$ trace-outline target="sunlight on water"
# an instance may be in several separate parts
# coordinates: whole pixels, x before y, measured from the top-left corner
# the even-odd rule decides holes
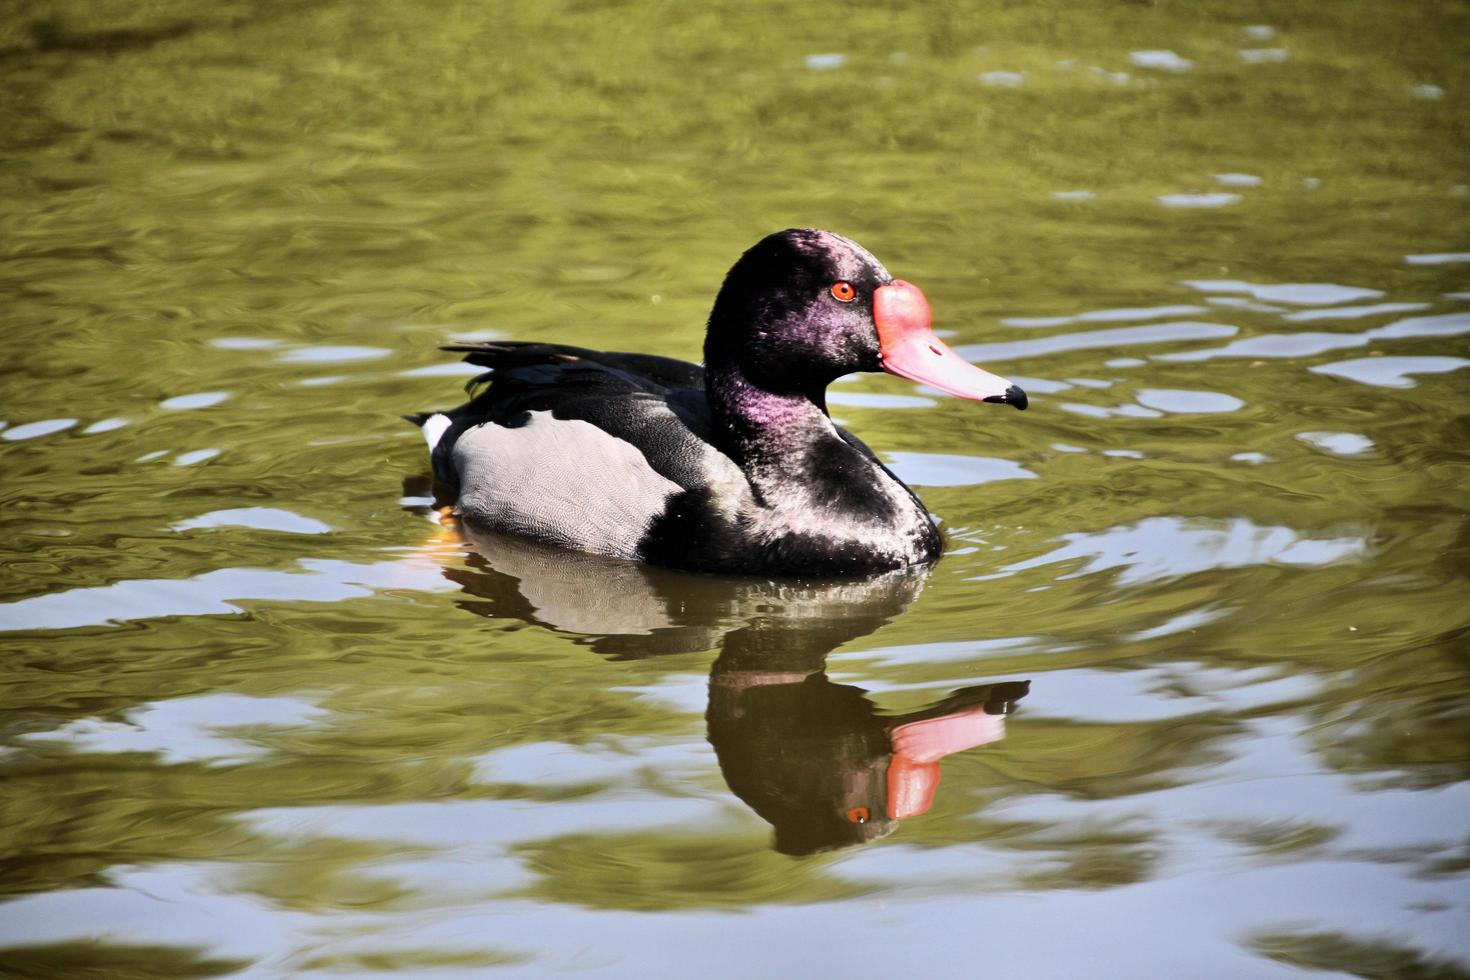
[[[411,975],[798,976],[1463,976],[1470,968],[1469,603],[1470,191],[1465,170],[1468,14],[1457,5],[1273,5],[1269,17],[1217,2],[1061,10],[1042,4],[632,6],[598,4],[56,3],[18,6],[0,27],[6,77],[0,281],[4,286],[0,642],[6,674],[0,959],[15,976]],[[703,578],[569,554],[436,521],[423,440],[400,415],[454,405],[476,369],[437,349],[452,340],[531,339],[698,359],[709,306],[732,260],[764,234],[788,226],[826,226],[855,238],[927,294],[946,342],[1026,388],[1024,416],[881,375],[843,377],[828,402],[942,522],[948,551],[938,566],[847,582]]]

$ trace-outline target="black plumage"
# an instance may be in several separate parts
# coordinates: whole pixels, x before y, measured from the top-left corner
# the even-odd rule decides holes
[[[467,520],[583,551],[701,571],[806,576],[852,575],[934,561],[942,550],[938,530],[918,499],[855,436],[832,423],[825,410],[825,387],[843,373],[886,369],[915,377],[886,363],[897,338],[930,337],[925,304],[922,325],[883,311],[878,292],[923,294],[896,280],[862,247],[829,232],[794,230],[769,236],[743,256],[726,278],[709,319],[705,367],[649,354],[604,352],[556,344],[525,342],[462,343],[444,347],[488,370],[470,383],[471,401],[451,411],[410,416],[429,435],[435,477],[457,497],[457,511]],[[978,380],[972,397],[1018,404],[1008,383],[962,363]],[[930,346],[935,358],[957,359],[935,336]]]

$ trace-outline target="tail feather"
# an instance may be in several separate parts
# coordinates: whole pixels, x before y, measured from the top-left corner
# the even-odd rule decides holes
[[[468,380],[463,388],[472,395],[478,387],[491,381],[496,369],[509,369],[538,363],[557,362],[573,362],[596,357],[597,352],[567,345],[528,341],[488,341],[455,343],[441,346],[440,350],[465,354],[464,362],[491,369]]]
[[[437,447],[444,434],[452,424],[452,419],[444,413],[432,412],[420,412],[400,417],[419,427],[428,444],[431,455]]]
[[[703,369],[697,365],[661,356],[638,353],[598,351],[564,344],[529,341],[490,341],[471,343],[456,343],[443,346],[441,350],[465,354],[463,361],[490,369],[487,373],[477,376],[465,385],[467,392],[491,380],[496,370],[509,371],[517,368],[539,365],[576,365],[595,370],[604,369],[653,382],[657,385],[675,387],[700,387],[704,384]]]

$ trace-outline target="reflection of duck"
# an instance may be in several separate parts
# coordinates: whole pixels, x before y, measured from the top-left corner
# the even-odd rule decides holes
[[[564,551],[518,537],[496,534],[467,526],[460,529],[473,549],[468,566],[444,571],[471,596],[460,605],[482,616],[519,619],[582,636],[594,649],[619,659],[721,648],[709,678],[708,734],[730,789],[774,827],[777,850],[800,855],[871,840],[890,832],[899,820],[927,811],[939,779],[939,758],[1002,737],[1004,715],[1028,690],[1029,682],[1006,682],[962,689],[930,707],[900,716],[882,716],[860,688],[833,683],[825,674],[825,656],[843,643],[869,634],[904,611],[924,587],[928,568],[898,570],[862,580],[796,582],[694,575]]]
[[[963,689],[924,710],[899,716],[882,716],[858,687],[833,683],[825,674],[823,655],[739,649],[733,635],[711,671],[708,731],[730,789],[775,828],[775,848],[785,853],[800,855],[866,842],[891,833],[899,820],[927,812],[939,781],[939,758],[1004,737],[1004,716],[1029,689],[1029,682],[1008,682]]]
[[[500,342],[449,346],[488,370],[489,388],[456,410],[412,416],[428,439],[435,476],[457,493],[456,512],[484,526],[585,552],[687,569],[727,573],[787,575],[855,575],[931,562],[941,553],[938,530],[917,497],[857,439],[832,423],[825,410],[825,390],[832,381],[851,372],[884,370],[966,398],[1026,407],[1026,395],[1009,382],[963,361],[931,330],[928,302],[916,286],[897,280],[862,246],[828,231],[790,230],[769,236],[747,251],[729,272],[711,311],[702,366],[651,355],[601,352],[555,344]]]
[[[699,575],[567,551],[515,536],[486,531],[470,523],[457,528],[472,549],[467,568],[444,570],[471,597],[460,604],[482,616],[519,619],[583,637],[596,651],[628,659],[713,649],[730,636],[770,622],[791,631],[787,642],[800,642],[820,657],[847,640],[868,634],[904,610],[921,589],[929,574],[926,567],[897,570],[864,579],[802,581]]]

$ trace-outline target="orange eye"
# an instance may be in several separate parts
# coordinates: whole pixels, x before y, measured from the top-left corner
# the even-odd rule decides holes
[[[864,824],[868,822],[870,818],[870,810],[866,807],[860,806],[849,809],[846,813],[847,818],[851,823],[858,824]]]
[[[848,281],[838,281],[832,285],[830,290],[833,297],[842,302],[852,302],[856,297],[856,291],[854,286]]]

